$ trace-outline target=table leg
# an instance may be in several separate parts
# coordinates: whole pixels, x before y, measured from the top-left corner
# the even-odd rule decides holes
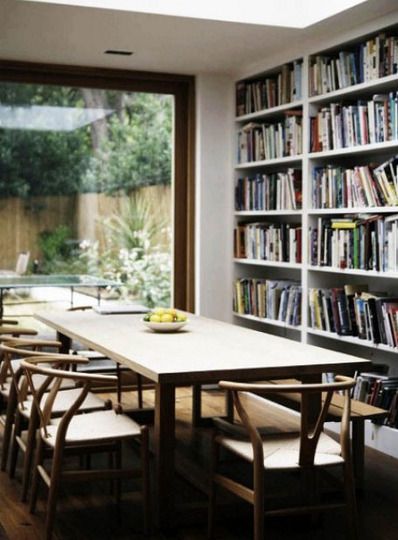
[[[155,404],[154,443],[156,474],[156,498],[155,502],[156,522],[156,527],[166,528],[170,527],[172,523],[174,504],[174,482],[175,468],[174,459],[175,437],[175,386],[171,384],[162,384],[156,383]]]
[[[192,388],[192,423],[193,427],[199,427],[201,420],[201,384],[194,384]]]
[[[101,300],[101,288],[99,287],[97,287],[97,305],[100,306]]]
[[[57,340],[61,342],[60,352],[66,354],[68,354],[71,348],[72,339],[57,331],[56,338]]]
[[[356,418],[352,420],[352,456],[354,472],[355,482],[357,489],[363,489],[364,481],[364,451],[365,445],[364,438],[365,426],[365,422],[364,418]]]
[[[3,317],[3,311],[4,313],[3,304],[3,293],[4,291],[2,287],[0,290],[0,319],[4,318]]]
[[[72,285],[70,289],[71,291],[70,306],[72,308],[73,308],[74,292],[74,288]]]

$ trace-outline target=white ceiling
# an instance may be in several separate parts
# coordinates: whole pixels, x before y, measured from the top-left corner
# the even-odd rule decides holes
[[[283,50],[295,47],[299,50],[304,44],[320,38],[332,38],[336,31],[342,32],[398,9],[398,0],[369,0],[340,14],[305,29],[296,29],[204,20],[80,7],[27,2],[16,0],[0,0],[0,59],[118,68],[187,74],[208,73],[234,74],[242,70],[243,66],[254,64]],[[126,57],[104,55],[105,49],[125,49],[134,51],[134,56]]]

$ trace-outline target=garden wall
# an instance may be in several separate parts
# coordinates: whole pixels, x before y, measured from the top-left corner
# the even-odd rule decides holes
[[[40,233],[44,231],[52,231],[60,225],[68,225],[72,230],[75,239],[81,240],[85,239],[101,241],[99,223],[114,213],[119,213],[124,197],[111,197],[104,194],[87,193],[71,196],[34,197],[28,200],[17,198],[0,199],[0,269],[14,269],[18,253],[27,250],[31,251],[31,261],[36,258],[41,259],[37,240]],[[170,186],[152,186],[143,188],[139,191],[140,195],[147,200],[158,217],[169,222],[171,209],[171,191]]]

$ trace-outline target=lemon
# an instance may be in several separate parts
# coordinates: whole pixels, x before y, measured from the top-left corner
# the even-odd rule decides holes
[[[177,322],[185,322],[187,319],[186,315],[181,313],[178,313],[176,318]]]
[[[161,316],[161,322],[164,323],[168,323],[173,322],[173,315],[170,314],[170,313],[166,313]]]
[[[172,315],[174,317],[178,316],[177,315],[177,310],[173,308],[167,308],[166,310],[165,308],[165,313],[168,314]]]
[[[161,318],[158,314],[155,314],[151,315],[151,316],[149,320],[150,320],[150,322],[158,323],[161,322]]]
[[[155,308],[153,311],[154,314],[161,316],[165,313],[165,309],[163,308]]]

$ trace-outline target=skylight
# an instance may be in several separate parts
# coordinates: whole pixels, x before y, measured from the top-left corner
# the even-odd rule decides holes
[[[323,20],[364,2],[365,0],[246,0],[204,0],[198,2],[183,0],[23,0],[25,1],[76,6],[117,10],[211,20],[297,28],[304,28]]]
[[[0,129],[18,129],[44,131],[59,131],[70,132],[104,118],[113,112],[113,109],[61,107],[55,106],[10,106],[0,105]]]

